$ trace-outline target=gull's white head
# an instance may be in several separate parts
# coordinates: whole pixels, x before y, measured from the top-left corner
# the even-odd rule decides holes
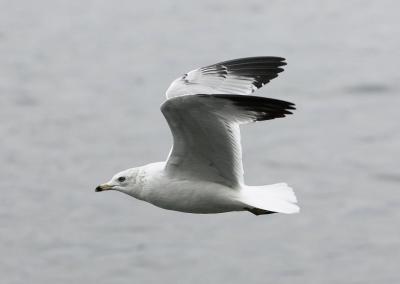
[[[134,195],[139,190],[140,184],[138,178],[139,168],[132,168],[120,172],[116,174],[106,183],[100,185],[96,187],[95,191],[97,192],[111,190],[116,190],[130,195]]]

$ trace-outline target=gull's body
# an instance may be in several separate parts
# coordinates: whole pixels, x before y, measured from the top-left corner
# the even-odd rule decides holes
[[[296,204],[296,198],[291,188],[284,183],[262,186],[248,186],[244,184],[239,125],[257,121],[273,119],[290,114],[295,105],[284,101],[247,95],[264,85],[283,71],[280,67],[286,64],[283,58],[275,57],[254,57],[227,61],[194,70],[175,80],[167,91],[167,101],[160,107],[171,129],[174,140],[174,144],[166,162],[160,162],[126,170],[117,174],[107,183],[97,187],[96,191],[114,189],[165,209],[191,213],[217,213],[248,210],[256,215],[274,213],[296,213],[299,209]]]
[[[221,184],[205,181],[196,181],[178,178],[171,178],[164,172],[165,164],[163,161],[158,163],[154,163],[141,167],[138,174],[143,177],[142,181],[141,190],[133,192],[132,196],[136,198],[150,203],[162,208],[172,210],[191,213],[218,213],[243,210],[243,205],[238,199],[237,195],[239,192]]]

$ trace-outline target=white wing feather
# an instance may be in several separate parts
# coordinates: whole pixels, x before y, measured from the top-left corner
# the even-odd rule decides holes
[[[166,170],[168,174],[210,181],[236,188],[243,183],[243,171],[239,124],[255,121],[272,119],[291,114],[289,110],[294,109],[293,104],[284,101],[254,96],[232,95],[193,95],[176,97],[168,100],[160,107],[169,125],[173,136],[174,144],[167,161]]]
[[[260,88],[274,78],[278,76],[278,73],[283,72],[282,66],[286,65],[284,58],[278,57],[249,57],[221,62],[216,64],[196,69],[185,74],[181,77],[172,82],[166,93],[167,98],[185,95],[204,94],[228,94],[248,95]]]

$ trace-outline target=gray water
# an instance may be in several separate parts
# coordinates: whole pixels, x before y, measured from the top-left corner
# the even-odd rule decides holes
[[[211,283],[399,283],[400,243],[400,169],[398,160],[400,153],[400,72],[399,1],[223,1],[104,1],[12,1],[0,0],[0,189],[0,283]],[[94,193],[95,186],[107,180],[119,170],[165,159],[171,144],[170,132],[158,108],[164,99],[164,92],[174,78],[194,68],[224,60],[255,55],[271,55],[287,57],[287,70],[256,94],[291,101],[298,105],[294,116],[283,119],[242,127],[246,183],[253,185],[287,181],[295,190],[303,211],[297,215],[254,216],[245,212],[214,215],[193,215],[163,210],[116,192]]]

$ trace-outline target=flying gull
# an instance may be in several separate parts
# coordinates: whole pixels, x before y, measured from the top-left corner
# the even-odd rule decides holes
[[[97,187],[96,191],[116,190],[165,209],[191,213],[218,213],[234,211],[248,211],[256,215],[276,213],[298,213],[299,209],[294,192],[286,183],[258,186],[249,186],[244,184],[239,125],[254,122],[284,117],[294,110],[294,104],[285,101],[250,95],[278,75],[286,63],[284,58],[263,56],[235,59],[200,68],[189,72],[172,82],[166,93],[167,100],[161,105],[161,110],[169,125],[173,136],[173,145],[166,162],[152,163],[144,166],[128,169],[114,175],[111,180]]]

